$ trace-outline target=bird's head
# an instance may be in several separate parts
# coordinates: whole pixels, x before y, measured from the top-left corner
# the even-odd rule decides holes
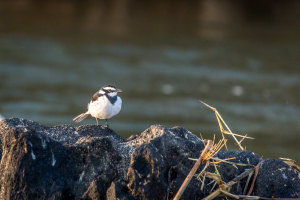
[[[110,85],[106,85],[102,87],[99,91],[100,94],[106,94],[112,97],[117,96],[118,91],[119,92],[122,92],[122,90],[118,89],[117,90],[114,86]]]

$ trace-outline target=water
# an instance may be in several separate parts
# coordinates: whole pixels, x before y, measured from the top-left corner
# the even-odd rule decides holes
[[[71,123],[75,125],[95,124],[96,120],[90,117],[78,124],[71,122],[74,117],[85,111],[92,95],[105,84],[111,84],[124,91],[120,95],[123,100],[123,105],[121,113],[108,121],[110,126],[124,138],[140,133],[153,124],[161,124],[167,127],[182,126],[199,136],[200,131],[206,139],[212,139],[214,134],[220,139],[220,132],[214,113],[198,101],[201,100],[216,108],[233,132],[254,137],[256,140],[245,140],[243,145],[265,158],[288,157],[299,161],[300,123],[300,97],[299,93],[300,77],[300,40],[299,3],[298,1],[280,1],[270,3],[266,1],[225,1],[221,2],[212,0],[194,1],[159,2],[133,1],[79,1],[49,2],[27,1],[0,2],[0,113],[7,118],[16,117],[30,119],[49,126]],[[230,150],[238,149],[232,138],[227,137]]]

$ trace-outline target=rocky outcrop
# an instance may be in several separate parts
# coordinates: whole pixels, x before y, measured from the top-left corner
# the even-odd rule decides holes
[[[7,199],[127,199],[146,199],[150,200],[159,199],[169,199],[173,198],[195,162],[188,158],[198,158],[204,146],[200,139],[187,130],[181,127],[176,127],[168,129],[163,126],[155,125],[146,130],[139,136],[133,136],[125,140],[112,130],[102,126],[88,125],[77,127],[70,125],[47,127],[33,121],[17,118],[5,119],[0,122],[0,127],[2,154],[0,169],[1,176],[0,183],[0,199]],[[267,197],[277,197],[294,198],[299,197],[300,187],[300,177],[298,172],[281,161],[272,159],[267,159],[262,162],[252,194]],[[194,177],[183,194],[182,199],[201,199],[210,194],[214,189],[210,179],[206,178],[204,190],[200,190],[202,182]],[[233,162],[257,165],[261,159],[258,155],[249,151],[220,151],[216,156],[223,158],[235,157]],[[218,169],[223,181],[227,182],[243,172],[250,167],[220,163]],[[247,177],[233,186],[230,192],[234,194],[242,194]],[[215,172],[215,167],[209,166],[206,171]],[[202,164],[198,170],[200,172],[203,167]]]

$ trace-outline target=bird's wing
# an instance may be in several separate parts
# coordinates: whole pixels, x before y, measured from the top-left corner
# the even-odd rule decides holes
[[[105,94],[99,94],[101,93],[97,92],[92,96],[91,101],[92,102],[96,101],[99,97],[103,96]]]

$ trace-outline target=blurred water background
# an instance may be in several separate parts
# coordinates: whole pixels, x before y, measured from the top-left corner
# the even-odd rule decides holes
[[[109,121],[110,126],[125,139],[134,134],[139,134],[153,124],[161,124],[167,127],[182,126],[199,136],[200,132],[206,139],[212,139],[215,133],[218,139],[221,135],[214,113],[198,101],[201,100],[216,108],[234,133],[245,134],[256,139],[243,141],[243,145],[265,158],[288,157],[300,161],[299,147],[300,137],[300,67],[300,0],[257,0],[139,1],[135,0],[63,1],[37,1],[17,0],[0,2],[0,112],[5,118],[18,117],[33,120],[48,126],[67,124],[73,124],[77,126],[84,124],[96,124],[95,118],[89,117],[77,125],[72,121],[74,117],[85,111],[91,96],[105,84],[111,84],[124,91],[120,95],[123,100],[122,112]],[[228,136],[229,150],[239,149],[233,139]]]

